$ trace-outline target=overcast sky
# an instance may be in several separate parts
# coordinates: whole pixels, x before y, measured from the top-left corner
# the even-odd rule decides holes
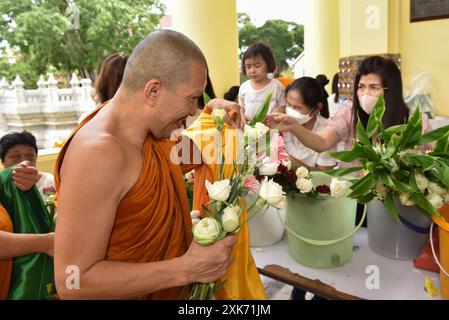
[[[299,24],[305,24],[304,6],[307,0],[237,0],[237,11],[240,13],[248,13],[255,25],[258,26],[262,25],[266,20],[275,19],[281,19],[287,21],[295,22]],[[174,0],[160,0],[167,6],[167,14],[171,14],[173,10],[173,6]]]

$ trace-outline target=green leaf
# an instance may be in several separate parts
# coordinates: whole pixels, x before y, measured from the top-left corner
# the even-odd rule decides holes
[[[393,220],[398,221],[399,221],[399,215],[394,201],[393,197],[391,193],[388,193],[384,201],[384,205],[387,209]]]
[[[391,137],[392,136],[402,132],[405,130],[406,126],[405,124],[400,124],[402,125],[397,125],[387,128],[378,136],[384,140],[388,140],[389,141]]]
[[[371,142],[361,121],[359,117],[358,119],[357,126],[357,139],[361,144],[366,145],[370,145],[371,147]]]
[[[398,147],[398,151],[401,151],[412,148],[416,146],[420,143],[422,132],[422,117],[419,108],[417,108],[411,118],[409,118],[406,128],[401,137]]]
[[[358,183],[355,184],[351,187],[352,191],[348,196],[351,198],[358,199],[363,197],[372,192],[372,190],[376,185],[378,180],[376,176],[369,173],[361,179],[360,179]]]
[[[350,162],[355,160],[359,158],[363,155],[360,151],[354,147],[351,151],[347,151],[333,152],[329,153],[331,156],[341,161],[346,162]]]
[[[268,113],[269,107],[273,93],[274,92],[270,92],[266,97],[256,113],[249,125],[252,126],[259,122],[264,122]]]
[[[413,189],[408,185],[407,184],[400,181],[394,177],[391,177],[392,181],[394,185],[394,189],[399,192],[402,193],[406,193],[408,194],[413,192],[417,189]]]
[[[367,126],[366,133],[370,139],[379,128],[382,128],[382,121],[385,110],[385,102],[384,97],[385,96],[381,95],[378,100],[374,108],[372,113],[370,115]]]
[[[438,140],[442,138],[446,145],[448,143],[447,139],[449,132],[449,125],[442,127],[434,130],[423,135],[422,136],[419,142],[419,145],[424,144],[425,144]]]
[[[446,152],[449,157],[449,131],[448,129],[447,133],[437,140],[437,142],[434,149],[434,152]]]
[[[433,157],[426,154],[419,154],[409,153],[402,157],[402,162],[408,166],[412,166],[422,168],[422,171],[426,171],[431,169],[435,163],[435,159]]]
[[[384,160],[389,158],[395,154],[397,143],[398,141],[396,135],[392,136],[388,143],[387,148],[385,152],[382,156],[383,161]]]
[[[350,167],[352,168],[337,169],[326,171],[325,172],[325,173],[334,177],[340,177],[348,175],[351,173],[359,171],[363,169],[363,167]]]
[[[429,220],[431,220],[431,216],[434,215],[440,216],[440,214],[433,206],[421,193],[417,192],[413,194],[410,197],[416,204],[421,210],[422,213],[426,215]]]
[[[210,96],[205,92],[203,94],[204,105],[207,105],[211,100]]]

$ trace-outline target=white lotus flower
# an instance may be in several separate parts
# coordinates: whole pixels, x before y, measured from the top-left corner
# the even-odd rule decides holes
[[[402,205],[410,207],[410,206],[414,206],[415,204],[414,202],[407,193],[401,193],[399,196],[400,201]]]
[[[302,166],[298,167],[296,171],[296,175],[298,178],[299,179],[304,178],[308,178],[309,176],[309,170],[306,168]]]
[[[272,180],[268,180],[268,176],[264,178],[266,179],[262,182],[261,187],[259,192],[259,196],[269,204],[274,207],[281,209],[285,207],[286,199],[285,192],[283,191],[281,186]]]
[[[193,235],[196,242],[202,245],[208,245],[212,244],[218,240],[222,232],[222,228],[220,224],[216,219],[212,218],[204,218],[194,225],[192,229]]]
[[[344,197],[347,192],[349,188],[349,185],[347,181],[343,180],[339,180],[335,178],[333,178],[330,185],[331,195],[332,197],[337,198]]]
[[[207,180],[206,179],[205,185],[208,192],[210,198],[217,201],[226,201],[228,198],[230,194],[231,190],[230,181],[229,179],[224,179],[226,180],[217,181],[212,184]]]
[[[417,173],[415,176],[418,189],[422,192],[424,192],[427,188],[429,184],[429,181],[426,176],[420,173]]]
[[[214,109],[211,114],[213,118],[216,128],[221,132],[224,126],[224,119],[226,114],[225,110],[221,109]]]
[[[304,194],[311,192],[313,188],[313,184],[311,180],[309,179],[303,178],[301,178],[297,180],[296,185],[300,192]]]
[[[240,208],[237,206],[229,206],[224,209],[222,217],[222,222],[223,228],[226,232],[230,233],[235,231],[239,225],[239,217],[238,212],[239,214]]]

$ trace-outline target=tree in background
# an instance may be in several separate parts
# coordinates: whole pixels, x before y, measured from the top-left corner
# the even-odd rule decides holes
[[[16,63],[9,66],[6,56],[0,54],[1,75],[6,75],[8,80],[12,80],[17,72],[28,86],[33,86],[41,73],[46,73],[50,67],[61,73],[68,75],[75,71],[82,77],[94,80],[96,71],[99,65],[109,54],[116,52],[130,53],[133,47],[146,35],[158,27],[159,19],[164,15],[165,7],[159,0],[116,0],[112,1],[96,0],[70,0],[66,1],[56,0],[16,0],[12,1],[0,1],[0,39],[7,41],[9,47],[13,50]]]
[[[297,58],[304,50],[304,27],[295,23],[281,20],[268,20],[260,27],[256,27],[251,21],[251,19],[248,14],[244,13],[238,13],[239,37],[239,47],[242,54],[251,44],[258,42],[263,42],[271,47],[277,63],[278,65],[278,72],[286,71],[289,67],[288,62]]]

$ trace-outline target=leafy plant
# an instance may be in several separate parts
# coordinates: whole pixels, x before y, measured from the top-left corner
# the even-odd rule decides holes
[[[349,197],[365,204],[376,198],[382,201],[394,219],[399,221],[399,216],[394,199],[396,196],[404,206],[417,206],[429,219],[433,215],[440,215],[437,209],[445,202],[449,202],[449,125],[422,135],[422,117],[418,107],[406,124],[398,125],[388,128],[383,127],[382,120],[385,110],[385,101],[381,95],[366,125],[366,129],[358,119],[356,138],[352,150],[331,153],[332,156],[344,162],[359,160],[361,165],[353,168],[332,170],[326,173],[337,177],[360,171],[364,173],[363,177],[354,180]],[[435,143],[433,150],[423,151],[423,145]]]

